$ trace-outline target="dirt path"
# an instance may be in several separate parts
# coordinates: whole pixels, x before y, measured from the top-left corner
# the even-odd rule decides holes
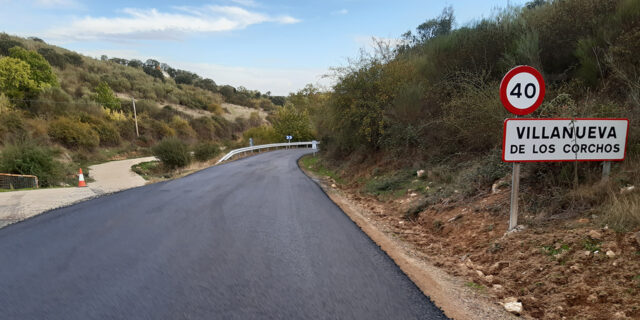
[[[142,162],[151,161],[156,158],[152,157],[140,158],[116,161],[90,166],[90,174],[95,181],[88,184],[88,188],[56,188],[7,192],[0,193],[0,227],[23,220],[46,211],[65,206],[104,194],[144,185],[146,181],[141,177],[134,173],[130,169],[132,165]]]

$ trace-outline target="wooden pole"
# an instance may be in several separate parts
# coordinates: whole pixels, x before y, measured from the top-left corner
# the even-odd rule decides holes
[[[137,115],[135,103],[135,101],[132,97],[132,102],[134,115],[135,125],[136,132],[136,136],[139,137],[139,130],[138,126]]]

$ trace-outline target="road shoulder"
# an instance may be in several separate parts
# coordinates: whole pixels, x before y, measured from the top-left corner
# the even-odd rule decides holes
[[[0,228],[35,216],[51,210],[71,205],[103,195],[145,185],[147,181],[131,171],[131,166],[141,162],[154,160],[154,157],[141,158],[113,161],[91,166],[90,172],[95,181],[88,184],[86,188],[71,187],[61,188],[47,188],[32,190],[4,192],[0,194]]]
[[[299,166],[302,171],[315,182],[316,182],[332,201],[337,204],[348,217],[362,229],[398,266],[416,285],[416,286],[452,319],[472,319],[476,320],[483,319],[515,319],[516,317],[504,311],[502,307],[466,287],[464,280],[450,275],[444,271],[430,263],[429,258],[416,250],[409,244],[394,237],[392,233],[387,231],[383,224],[368,217],[375,214],[351,201],[338,189],[332,186],[329,180],[318,176]]]

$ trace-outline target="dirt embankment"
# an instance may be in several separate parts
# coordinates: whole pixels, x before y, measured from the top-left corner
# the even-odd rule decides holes
[[[331,196],[397,263],[449,316],[458,319],[495,319],[505,317],[502,305],[511,297],[522,303],[523,309],[522,317],[534,319],[640,319],[640,241],[634,233],[622,234],[607,228],[596,227],[590,219],[584,218],[527,227],[521,231],[505,235],[508,225],[509,189],[505,189],[460,203],[434,206],[424,211],[414,221],[405,219],[404,213],[412,199],[411,195],[392,201],[382,202],[360,193],[358,189],[341,188],[330,181],[323,186]],[[386,249],[384,243],[390,241],[396,244],[390,251]],[[412,258],[398,260],[395,256],[403,256]],[[368,222],[364,226],[358,219]]]

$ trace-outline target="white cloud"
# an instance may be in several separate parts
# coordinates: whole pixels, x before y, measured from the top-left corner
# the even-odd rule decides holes
[[[243,86],[246,88],[263,92],[271,91],[272,95],[285,95],[303,88],[307,84],[311,83],[323,87],[331,86],[331,80],[321,77],[329,71],[322,69],[280,69],[254,68],[227,66],[205,63],[200,63],[168,62],[168,64],[178,68],[191,71],[196,73],[203,77],[213,79],[218,85],[227,84],[234,86]]]
[[[332,15],[344,15],[348,14],[349,11],[348,10],[343,8],[344,9],[337,10],[332,12]]]
[[[112,18],[88,16],[71,22],[69,26],[60,28],[54,28],[48,33],[49,37],[60,39],[92,40],[103,39],[112,40],[135,39],[173,39],[180,38],[189,33],[221,32],[242,29],[255,24],[266,23],[294,24],[301,21],[293,17],[286,15],[273,16],[248,10],[237,6],[227,6],[209,5],[202,7],[176,7],[173,12],[162,12],[156,9],[142,9],[128,8],[121,11],[124,15]],[[46,1],[66,1],[64,0],[42,0]]]

